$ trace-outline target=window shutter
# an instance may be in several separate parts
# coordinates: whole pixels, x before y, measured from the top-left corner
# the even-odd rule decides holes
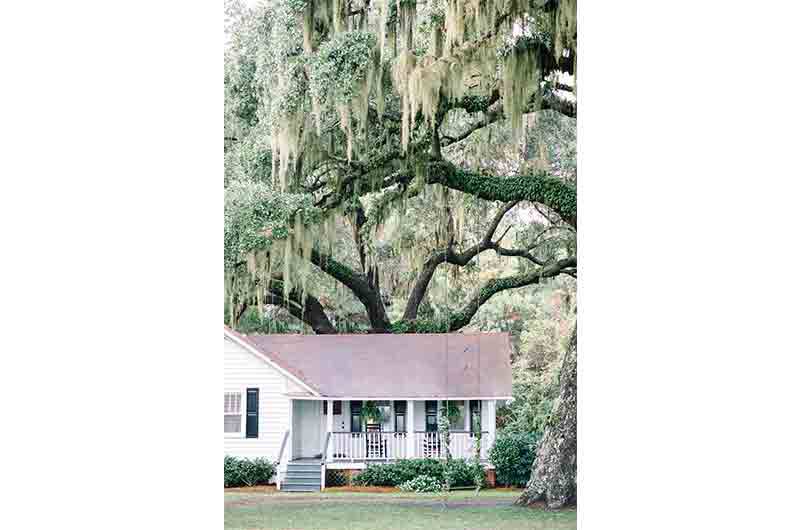
[[[246,404],[247,408],[246,413],[246,438],[258,438],[258,425],[259,403],[259,388],[247,388],[247,400]]]
[[[351,415],[351,432],[361,432],[361,417],[362,401],[351,401],[350,405]]]
[[[426,419],[426,432],[438,432],[437,401],[433,400],[425,401]]]
[[[406,401],[394,401],[395,417],[395,432],[406,432]]]

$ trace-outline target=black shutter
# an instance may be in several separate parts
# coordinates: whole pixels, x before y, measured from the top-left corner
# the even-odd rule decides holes
[[[437,400],[425,401],[426,419],[426,432],[438,432],[437,404]]]
[[[395,432],[406,432],[406,401],[394,401],[395,417]]]
[[[351,401],[350,405],[351,413],[351,432],[361,432],[361,417],[362,401]]]
[[[258,425],[259,403],[259,388],[248,388],[247,391],[246,414],[246,438],[258,438]]]

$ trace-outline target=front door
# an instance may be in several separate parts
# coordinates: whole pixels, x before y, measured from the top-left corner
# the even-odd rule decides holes
[[[299,400],[295,400],[293,414],[295,427],[294,444],[294,458],[314,458],[321,454],[321,429],[320,420],[322,413],[322,401]]]

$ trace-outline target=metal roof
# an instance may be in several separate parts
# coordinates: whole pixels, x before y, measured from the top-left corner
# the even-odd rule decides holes
[[[444,334],[276,335],[237,335],[261,353],[317,390],[322,396],[334,398],[483,398],[507,398],[511,396],[510,341],[507,333],[487,333],[465,334]]]

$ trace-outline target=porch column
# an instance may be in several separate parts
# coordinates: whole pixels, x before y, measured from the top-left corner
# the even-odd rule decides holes
[[[326,438],[329,434],[331,437],[328,444],[327,450],[327,454],[324,455],[327,461],[332,461],[334,452],[333,448],[334,442],[332,435],[333,431],[333,400],[327,400],[327,415]]]
[[[407,400],[406,409],[406,458],[415,458],[415,427],[414,404],[414,400]]]
[[[464,402],[464,429],[467,433],[471,433],[471,419],[470,404],[470,400],[466,399]]]
[[[283,449],[287,452],[287,461],[293,461],[293,449],[295,433],[294,432],[294,423],[293,412],[295,401],[291,399],[289,400],[288,417],[288,424],[289,436],[287,440],[287,444],[288,446]]]
[[[488,432],[487,436],[488,440],[484,443],[482,443],[482,453],[487,456],[489,450],[493,444],[495,439],[496,423],[496,400],[486,400],[487,412],[486,416],[487,424],[486,426],[482,425],[480,430]]]

